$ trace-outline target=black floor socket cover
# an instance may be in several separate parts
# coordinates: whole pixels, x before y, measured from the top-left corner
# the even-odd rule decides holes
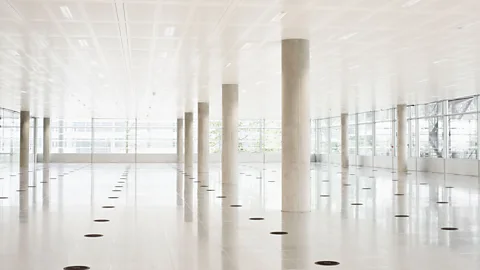
[[[200,187],[204,188],[208,188],[208,185],[201,185]]]
[[[87,266],[68,266],[62,269],[67,270],[88,270],[91,268]]]
[[[448,204],[448,202],[444,201],[441,201],[437,202],[437,204]]]
[[[105,223],[105,222],[109,222],[109,220],[105,219],[98,219],[94,220],[94,222]]]
[[[216,190],[213,189],[207,189],[208,192],[212,192]]]
[[[329,182],[329,180],[324,180],[321,182]]]
[[[361,203],[353,203],[350,205],[357,206],[364,205]]]
[[[267,181],[270,183],[274,183],[276,181]]]
[[[343,186],[351,186],[351,184],[343,184]]]
[[[0,197],[0,199],[8,199],[8,197]]]
[[[116,207],[112,206],[103,206],[102,208],[108,209],[112,209]]]
[[[405,218],[409,217],[409,215],[405,215],[401,214],[403,215],[395,215],[395,217],[400,218]]]
[[[225,196],[217,196],[217,198],[221,198],[222,199],[227,197]]]
[[[367,187],[365,187],[361,189],[365,190],[370,190],[372,188]]]
[[[264,218],[258,217],[253,217],[251,218],[250,219],[250,220],[257,221],[264,220]]]
[[[234,204],[235,205],[230,205],[230,207],[242,207],[242,205],[238,205]]]
[[[400,193],[397,193],[393,195],[397,196],[404,196],[404,194]]]
[[[273,231],[275,232],[270,232],[270,234],[275,235],[284,235],[288,234],[288,232],[280,231]]]
[[[321,194],[323,195],[320,195],[320,197],[330,197],[330,195],[325,194]]]
[[[327,266],[336,266],[340,264],[339,262],[333,261],[319,261],[315,262],[316,265]]]
[[[103,237],[103,235],[101,234],[86,234],[85,237],[90,238],[96,238]]]
[[[111,199],[118,199],[120,197],[116,197],[115,197],[112,196],[107,198]]]
[[[448,186],[444,188],[448,189],[453,189],[455,187],[450,186]]]
[[[458,228],[452,227],[444,227],[440,229],[448,231],[454,231],[458,230]]]
[[[420,183],[420,185],[428,185],[428,183]]]

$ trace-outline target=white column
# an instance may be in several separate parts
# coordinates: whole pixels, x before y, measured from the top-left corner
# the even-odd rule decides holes
[[[21,111],[20,114],[20,178],[19,191],[28,191],[28,185],[29,163],[29,141],[30,119],[30,111]]]
[[[44,166],[49,164],[50,162],[50,146],[51,140],[50,135],[51,131],[50,126],[50,118],[45,117],[43,120],[43,160]]]
[[[282,211],[287,212],[309,212],[311,208],[310,156],[310,113],[309,87],[309,68],[310,64],[309,49],[309,41],[304,39],[288,39],[282,41]]]
[[[342,167],[344,168],[348,168],[349,166],[349,156],[348,135],[348,114],[346,113],[342,113],[341,116],[341,157]]]
[[[180,171],[181,169],[181,164],[184,163],[184,122],[183,118],[178,118],[177,121],[177,167]]]
[[[406,104],[398,104],[397,107],[397,167],[398,173],[403,173],[407,172],[407,125]]]
[[[209,163],[209,103],[205,102],[199,102],[198,105],[198,167],[198,180],[202,183],[200,184],[208,185]]]
[[[193,176],[193,112],[186,112],[185,115],[185,158],[185,174],[191,177]]]
[[[238,160],[238,84],[222,84],[222,126],[223,124],[222,133],[222,184],[237,184]]]

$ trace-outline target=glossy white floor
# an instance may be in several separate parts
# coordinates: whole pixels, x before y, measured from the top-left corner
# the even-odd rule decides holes
[[[339,166],[312,165],[312,212],[308,214],[289,214],[280,212],[281,192],[280,164],[241,164],[238,187],[224,189],[225,198],[217,198],[222,195],[219,165],[212,165],[209,188],[199,186],[196,179],[184,178],[182,173],[178,173],[174,164],[147,164],[127,165],[97,164],[93,166],[82,164],[54,164],[50,168],[49,184],[42,183],[44,173],[40,167],[30,174],[30,192],[17,192],[19,179],[17,165],[4,167],[0,173],[0,196],[7,197],[0,200],[0,269],[30,270],[35,269],[56,270],[71,265],[85,265],[94,270],[181,269],[224,269],[317,269],[321,268],[348,269],[480,269],[480,203],[479,182],[477,178],[426,173],[412,174],[401,180],[389,170],[378,170],[350,168],[348,172],[341,172]],[[315,261],[339,261],[337,266],[317,266]],[[85,234],[102,234],[103,238],[85,238]],[[286,231],[288,235],[271,235],[272,231]],[[443,227],[457,227],[457,231],[444,231]],[[109,222],[93,222],[97,219],[107,219]],[[177,189],[184,187],[184,192],[177,193]],[[253,221],[252,216],[265,219]],[[230,207],[238,203],[243,207]],[[115,206],[109,210],[103,206]]]

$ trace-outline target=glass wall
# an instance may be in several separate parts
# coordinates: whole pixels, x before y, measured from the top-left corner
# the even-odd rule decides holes
[[[410,157],[433,158],[472,159],[478,159],[479,144],[478,124],[480,120],[478,107],[480,95],[462,98],[433,102],[425,104],[407,105],[407,136],[408,152]],[[348,128],[349,154],[355,154],[358,148],[358,155],[365,156],[396,156],[396,108],[366,112],[349,115]],[[318,120],[317,135],[317,154],[339,154],[341,136],[338,117]]]

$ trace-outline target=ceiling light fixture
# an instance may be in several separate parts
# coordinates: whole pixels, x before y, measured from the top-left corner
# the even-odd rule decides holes
[[[252,47],[252,43],[246,42],[248,43],[246,43],[242,46],[241,50],[247,50],[251,48]]]
[[[83,39],[80,39],[79,42],[80,46],[83,47],[88,47],[89,46],[87,41]]]
[[[408,1],[401,6],[404,8],[406,8],[411,7],[415,5],[421,1],[422,0],[410,0]]]
[[[62,13],[65,18],[70,20],[73,19],[72,13],[71,12],[68,6],[61,6],[60,9]]]
[[[346,35],[339,38],[339,40],[347,40],[357,35],[359,33],[357,32],[352,32],[354,33],[350,33]]]
[[[174,35],[175,31],[175,27],[171,26],[167,27],[166,26],[164,33],[164,35],[168,37],[172,37]]]
[[[231,63],[229,63],[225,65],[225,68],[227,68],[231,66]]]
[[[441,59],[434,61],[433,64],[438,64],[449,61],[449,59]]]
[[[271,21],[274,22],[278,22],[282,20],[286,15],[287,13],[283,11],[279,13],[273,17]]]

